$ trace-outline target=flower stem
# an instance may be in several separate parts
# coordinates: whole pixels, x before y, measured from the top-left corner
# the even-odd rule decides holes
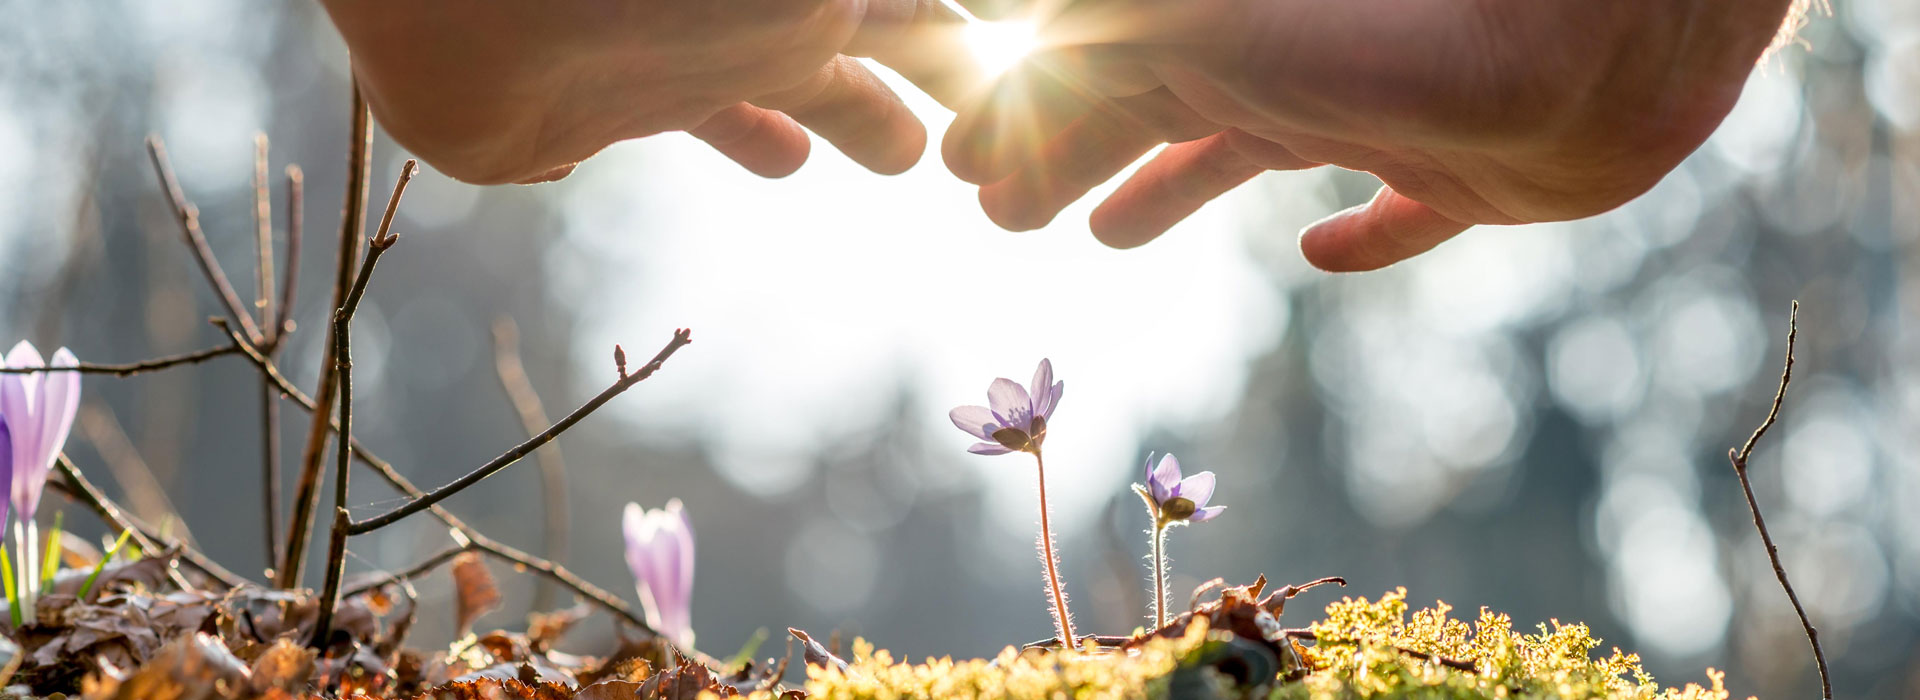
[[[1058,572],[1057,557],[1054,550],[1054,539],[1050,526],[1043,458],[1037,450],[1033,452],[1036,459],[1039,487],[1042,556],[1052,599],[1052,605],[1056,626],[1056,630],[1065,649],[1075,649],[1074,635],[1063,589]]]
[[[1153,587],[1155,618],[1155,630],[1166,627],[1167,622],[1166,589],[1167,578],[1166,567],[1167,561],[1164,554],[1164,544],[1167,528],[1165,522],[1156,522],[1153,527],[1151,545],[1154,570],[1152,583]]]

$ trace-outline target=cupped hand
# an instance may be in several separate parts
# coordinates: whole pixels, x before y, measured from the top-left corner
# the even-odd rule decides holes
[[[484,184],[543,181],[563,177],[577,163],[614,142],[670,131],[687,131],[758,175],[777,177],[791,173],[808,158],[809,129],[864,166],[880,173],[900,173],[916,163],[926,144],[926,131],[895,94],[852,56],[877,56],[937,93],[969,81],[963,65],[928,58],[953,49],[961,18],[934,0],[576,0],[563,2],[325,0],[324,5],[349,46],[355,74],[377,119],[396,142],[455,179]]]
[[[1420,254],[1474,225],[1569,220],[1607,211],[1647,191],[1706,139],[1732,107],[1756,62],[1775,36],[1791,0],[1627,0],[1595,3],[1570,0],[1200,0],[1173,4],[1147,0],[1082,1],[1061,7],[1021,5],[974,6],[982,14],[1034,13],[1047,49],[1010,76],[988,97],[963,106],[942,147],[953,173],[981,186],[981,205],[996,223],[1013,230],[1035,229],[1156,146],[1171,142],[1094,210],[1089,223],[1096,238],[1117,248],[1145,244],[1209,201],[1266,171],[1303,169],[1328,164],[1375,174],[1386,184],[1370,202],[1319,221],[1301,234],[1302,251],[1312,264],[1334,272],[1374,269]]]

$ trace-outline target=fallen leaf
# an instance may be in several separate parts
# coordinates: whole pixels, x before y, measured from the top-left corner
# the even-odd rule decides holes
[[[475,620],[501,605],[502,598],[492,577],[479,554],[471,552],[465,552],[455,557],[452,567],[456,596],[456,637],[465,637],[470,631]]]

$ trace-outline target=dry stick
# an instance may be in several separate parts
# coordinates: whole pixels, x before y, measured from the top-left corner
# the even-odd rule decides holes
[[[83,362],[71,367],[34,367],[0,368],[0,374],[29,374],[51,372],[76,372],[84,374],[107,374],[123,377],[184,365],[200,363],[218,357],[240,353],[239,348],[229,345],[126,364],[108,364]]]
[[[423,577],[460,554],[474,550],[471,544],[457,545],[445,549],[405,570],[377,580],[341,592],[341,599],[348,599],[391,584],[410,581]]]
[[[280,332],[275,323],[274,296],[274,265],[270,187],[268,181],[269,143],[265,133],[256,134],[256,152],[254,176],[256,250],[257,254],[255,311],[259,316],[258,322],[262,328],[263,340],[270,352],[280,345]],[[264,377],[261,381],[262,519],[266,569],[270,571],[279,559],[278,514],[281,490],[279,460],[280,445],[278,392]]]
[[[344,572],[347,539],[351,522],[347,510],[351,469],[352,395],[351,325],[380,256],[397,242],[397,235],[390,233],[392,218],[407,185],[417,169],[417,162],[409,158],[403,167],[377,234],[369,240],[366,258],[343,304],[334,314],[333,333],[335,340],[335,376],[339,386],[337,395],[339,435],[335,473],[335,509],[318,616],[310,646],[325,650],[332,631],[331,624]]]
[[[517,326],[510,317],[502,316],[494,324],[496,374],[529,438],[551,422],[526,372],[519,350],[519,335]],[[569,535],[565,464],[558,444],[536,454],[540,471],[543,506],[545,517],[541,555],[550,560],[566,560]],[[534,613],[551,608],[554,590],[549,581],[542,581],[536,588],[530,607]]]
[[[261,333],[209,247],[201,230],[197,208],[186,199],[168,159],[164,143],[157,135],[150,135],[147,140],[150,157],[172,209],[181,226],[184,239],[200,268],[231,316],[235,318],[249,338],[257,343],[262,340]]]
[[[287,252],[277,312],[271,331],[274,349],[278,348],[285,338],[293,329],[290,316],[294,303],[301,249],[302,235],[304,174],[297,165],[288,165],[285,171],[288,191],[287,222]]]
[[[1757,442],[1776,421],[1790,381],[1794,361],[1793,352],[1797,335],[1797,319],[1798,301],[1794,300],[1790,314],[1785,363],[1779,386],[1766,417],[1739,449],[1729,449],[1728,456],[1742,488],[1746,500],[1776,576],[1798,616],[1813,652],[1820,676],[1823,698],[1831,700],[1832,696],[1828,666],[1815,629],[1790,582],[1756,501],[1748,474],[1748,460]]]
[[[62,453],[56,460],[56,467],[74,488],[73,493],[107,520],[123,530],[131,530],[135,541],[146,552],[160,551],[161,547],[156,544],[157,538],[151,538],[133,520],[114,504],[96,487],[82,476],[76,466]],[[169,567],[167,572],[173,583],[184,590],[190,590],[191,586],[176,568]],[[222,578],[223,584],[227,580],[215,574],[216,578]],[[183,553],[187,549],[181,546]]]
[[[235,588],[252,583],[221,566],[209,557],[176,540],[161,534],[158,529],[135,516],[117,510],[117,506],[103,496],[98,496],[100,500],[93,500],[98,494],[97,488],[82,478],[83,488],[66,481],[49,481],[47,486],[61,492],[72,500],[82,502],[111,524],[124,529],[131,529],[134,537],[155,544],[154,551],[178,545],[181,560],[229,588]],[[109,508],[118,513],[118,518],[110,514]]]
[[[678,329],[672,340],[652,360],[637,371],[622,378],[550,427],[484,465],[444,486],[380,515],[352,523],[349,529],[350,535],[361,535],[381,528],[427,508],[506,468],[568,429],[609,401],[652,375],[679,348],[691,342],[689,329]]]
[[[555,580],[621,618],[631,626],[659,636],[654,630],[620,598],[579,577],[562,566],[497,542],[468,525],[443,507],[436,505],[428,508],[429,512],[477,549]],[[215,325],[220,325],[246,357],[265,375],[274,381],[292,402],[309,411],[315,410],[316,403],[285,377],[271,361],[248,344],[242,336],[216,318]],[[414,485],[389,463],[374,454],[355,439],[347,439],[355,456],[406,497],[417,499],[426,494]]]
[[[334,345],[329,334],[328,341],[323,343],[315,407],[303,453],[286,545],[275,583],[282,588],[293,588],[299,584],[313,517],[319,505],[319,484],[322,468],[322,457],[329,432],[330,415],[334,394]],[[349,151],[349,176],[343,208],[335,281],[329,309],[339,309],[343,303],[352,279],[360,233],[364,228],[367,196],[370,177],[371,122],[364,96],[356,82],[352,91],[352,135]]]

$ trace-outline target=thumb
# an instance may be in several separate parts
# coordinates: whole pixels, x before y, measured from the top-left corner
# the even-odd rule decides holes
[[[1449,219],[1423,204],[1403,196],[1388,187],[1382,187],[1371,201],[1366,204],[1339,212],[1309,226],[1301,233],[1300,244],[1303,255],[1315,267],[1332,272],[1354,272],[1380,269],[1423,253],[1468,229],[1471,225]]]

